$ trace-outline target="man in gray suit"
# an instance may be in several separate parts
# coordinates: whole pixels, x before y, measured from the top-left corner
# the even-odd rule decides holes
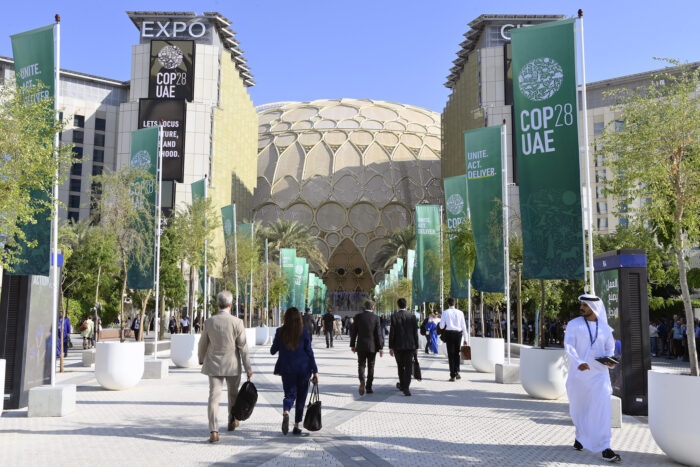
[[[218,423],[218,412],[220,395],[225,379],[228,389],[228,409],[229,417],[228,430],[233,431],[239,422],[233,419],[230,414],[238,393],[241,377],[241,361],[249,379],[253,375],[249,358],[244,323],[237,317],[231,315],[232,295],[230,291],[222,291],[217,297],[218,313],[205,321],[199,344],[198,352],[199,362],[203,365],[201,373],[208,375],[210,388],[208,403],[208,414],[210,435],[209,442],[214,443],[219,442]]]

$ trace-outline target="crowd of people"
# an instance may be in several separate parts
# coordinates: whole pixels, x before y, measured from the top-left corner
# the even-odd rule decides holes
[[[696,319],[692,326],[688,326],[684,317],[673,315],[672,319],[662,319],[654,320],[649,324],[650,347],[652,356],[666,357],[670,359],[689,361],[689,355],[688,338],[694,338],[696,342],[696,348],[700,348],[700,320]]]

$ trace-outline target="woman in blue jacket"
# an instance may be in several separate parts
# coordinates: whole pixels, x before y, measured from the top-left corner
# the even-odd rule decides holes
[[[281,375],[284,391],[282,433],[287,436],[289,425],[289,413],[296,400],[295,420],[293,434],[300,435],[302,432],[298,425],[303,420],[303,412],[308,390],[310,377],[313,373],[314,382],[318,381],[318,372],[308,332],[303,327],[301,314],[297,308],[293,307],[286,310],[284,317],[284,325],[277,330],[270,352],[273,355],[280,351],[274,370],[274,374]]]

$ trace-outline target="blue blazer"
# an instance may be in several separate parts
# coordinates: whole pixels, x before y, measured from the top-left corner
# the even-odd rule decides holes
[[[300,342],[295,350],[289,350],[281,341],[281,328],[278,328],[276,332],[270,352],[273,355],[279,351],[279,355],[274,370],[274,374],[279,375],[283,375],[304,374],[309,375],[318,373],[309,335],[306,329],[303,330]]]

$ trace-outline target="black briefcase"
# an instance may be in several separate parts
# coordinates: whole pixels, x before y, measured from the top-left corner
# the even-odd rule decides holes
[[[413,353],[413,369],[412,373],[415,380],[420,381],[422,380],[422,375],[421,368],[418,361],[417,353]]]
[[[318,383],[314,383],[304,420],[303,427],[309,431],[319,431],[322,427],[321,403],[319,394]]]
[[[231,415],[237,420],[243,421],[248,419],[251,416],[257,402],[258,394],[256,387],[249,379],[240,388],[234,405],[231,410]]]

